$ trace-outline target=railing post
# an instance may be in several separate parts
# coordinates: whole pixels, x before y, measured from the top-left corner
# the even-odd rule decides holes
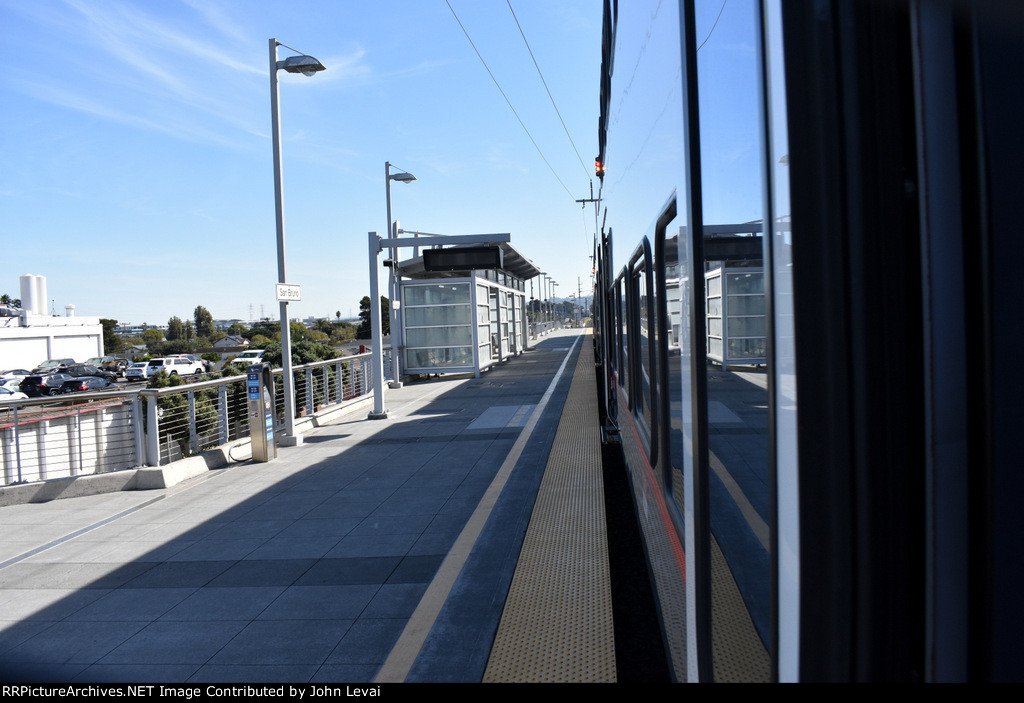
[[[74,420],[75,426],[75,433],[77,453],[69,446],[69,458],[72,459],[69,473],[72,477],[78,475],[82,468],[81,453],[81,413],[80,406],[75,408]]]
[[[199,445],[197,433],[196,413],[195,402],[195,392],[191,389],[187,391],[187,403],[189,434],[189,443],[191,455],[197,454]]]
[[[15,442],[16,465],[17,467],[18,482],[23,482],[20,446],[20,437],[18,415],[18,408],[17,404],[14,408],[14,417],[13,434]]]
[[[305,369],[306,401],[306,406],[307,416],[311,417],[314,413],[315,403],[313,380],[313,372],[312,368]]]
[[[136,461],[137,465],[144,465],[147,463],[146,458],[143,425],[142,404],[139,395],[134,395],[131,401],[130,408],[130,414],[133,433],[133,439]]]
[[[217,402],[218,412],[218,430],[219,444],[226,444],[229,440],[228,402],[227,384],[221,384],[218,388],[218,398]]]
[[[157,395],[150,395],[146,397],[147,409],[147,459],[150,466],[161,466],[161,458],[159,436],[159,427],[157,401]]]

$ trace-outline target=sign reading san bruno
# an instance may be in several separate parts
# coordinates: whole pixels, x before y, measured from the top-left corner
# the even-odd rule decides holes
[[[296,302],[301,301],[301,288],[299,284],[276,283],[276,297],[279,302]]]

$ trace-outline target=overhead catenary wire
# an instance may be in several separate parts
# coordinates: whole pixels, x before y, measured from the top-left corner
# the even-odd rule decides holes
[[[544,154],[516,110],[505,92],[477,48],[470,35],[448,0],[446,2],[456,21],[462,30],[474,51],[485,68],[512,112],[542,159],[552,173],[555,178],[571,198],[576,199],[572,193],[566,186]]]
[[[520,23],[511,5],[510,0],[506,0],[508,7],[517,26],[536,69],[541,81],[544,86],[554,109],[561,123],[566,135],[576,154],[585,175],[589,175],[588,169],[581,156],[572,138],[545,79]]]

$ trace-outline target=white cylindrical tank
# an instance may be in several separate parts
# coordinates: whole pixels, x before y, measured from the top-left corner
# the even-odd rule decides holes
[[[65,305],[66,317],[74,317],[75,313],[76,305],[72,304]]]
[[[35,297],[33,286],[33,280],[35,276],[30,274],[26,274],[19,277],[22,309],[32,314]]]
[[[38,315],[46,315],[47,287],[45,277],[40,275],[28,274],[20,276],[20,283],[22,303],[22,309],[29,314]]]
[[[48,294],[46,277],[38,274],[34,279],[34,285],[36,297],[36,314],[44,316],[48,314],[47,307],[47,299]]]

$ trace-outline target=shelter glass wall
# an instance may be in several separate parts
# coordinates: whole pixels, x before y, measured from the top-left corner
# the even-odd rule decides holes
[[[468,282],[433,282],[427,283],[403,282],[402,286],[405,351],[405,368],[411,372],[427,372],[447,368],[473,369],[474,365],[473,348],[473,324],[471,290]]]
[[[430,373],[473,370],[478,373],[492,365],[522,352],[526,347],[526,328],[521,322],[525,305],[522,282],[507,272],[479,272],[471,278],[402,281],[402,317],[404,328],[405,370],[412,373]]]

